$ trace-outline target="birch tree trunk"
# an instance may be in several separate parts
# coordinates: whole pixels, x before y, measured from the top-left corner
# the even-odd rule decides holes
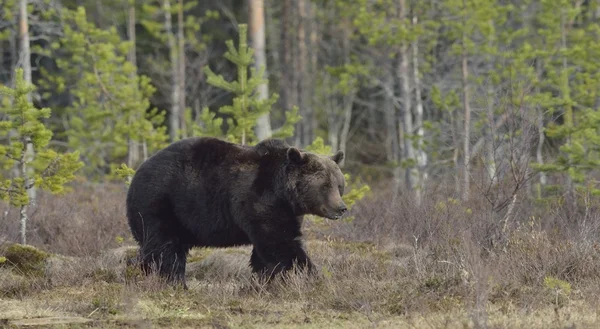
[[[296,56],[297,62],[297,83],[296,87],[297,89],[299,113],[303,119],[298,123],[297,139],[300,146],[308,145],[309,141],[308,134],[310,130],[310,124],[309,119],[311,110],[310,107],[310,102],[308,66],[307,33],[307,0],[296,0],[298,15],[295,17],[298,19],[297,36],[297,41],[298,51]]]
[[[424,149],[424,140],[425,130],[423,122],[424,111],[421,92],[421,83],[419,71],[419,63],[418,38],[415,38],[412,45],[413,55],[413,70],[415,89],[415,99],[416,103],[415,110],[415,120],[417,140],[417,146],[416,155],[418,175],[418,184],[415,190],[415,198],[418,206],[420,205],[422,200],[422,193],[427,176],[426,170],[427,162],[427,155]],[[413,25],[418,24],[418,17],[415,15],[412,20]]]
[[[298,34],[298,97],[300,114],[303,118],[300,124],[301,130],[297,132],[301,137],[301,145],[308,145],[312,142],[315,117],[312,100],[311,85],[314,80],[312,76],[316,65],[316,55],[318,47],[316,44],[315,24],[311,2],[306,0],[298,0],[298,17],[299,25],[297,30]],[[309,49],[308,44],[312,45]]]
[[[20,208],[20,243],[23,245],[27,244],[27,237],[28,207],[31,203],[31,198],[28,204],[23,204]],[[28,182],[28,178],[27,155],[27,146],[22,150],[18,165],[20,173],[25,182]],[[27,139],[23,139],[22,141],[25,145],[29,145]],[[29,189],[28,192],[32,189]]]
[[[171,66],[172,91],[171,94],[171,108],[169,116],[169,134],[170,142],[173,142],[177,139],[180,127],[180,104],[179,83],[178,79],[179,75],[177,49],[175,38],[172,28],[171,7],[170,0],[163,0],[163,9],[165,17],[165,30],[167,38],[167,44],[169,52],[169,58]]]
[[[178,73],[177,86],[179,90],[178,95],[179,100],[178,105],[179,117],[179,121],[182,137],[188,137],[188,136],[185,118],[186,102],[186,67],[185,44],[184,22],[183,5],[183,0],[178,0],[178,31],[177,35],[178,43],[178,63],[177,61],[178,69]]]
[[[264,68],[265,74],[265,78],[268,78],[267,69],[267,65],[265,49],[265,33],[264,4],[264,0],[250,0],[249,4],[250,14],[250,31],[252,43],[252,48],[254,49],[255,65],[256,69]],[[261,140],[268,138],[272,135],[269,113],[259,116],[255,129],[255,132],[258,139]],[[258,99],[268,99],[268,83],[266,82],[258,86]]]
[[[351,124],[353,104],[354,104],[354,100],[356,93],[352,90],[349,95],[344,96],[344,119],[339,139],[340,145],[338,150],[342,151],[346,154],[347,149],[348,135]],[[340,166],[343,167],[348,156],[345,156],[340,163]]]
[[[135,0],[128,0],[128,11],[127,32],[128,38],[132,45],[129,51],[128,55],[128,59],[131,64],[137,69],[136,42],[136,33],[135,29],[136,21],[136,15]],[[130,167],[134,167],[139,161],[139,146],[137,142],[130,137],[129,136],[128,144],[128,148],[127,165]],[[135,72],[131,75],[134,79]]]
[[[398,77],[400,81],[402,105],[402,120],[404,135],[404,160],[410,162],[407,167],[405,172],[407,188],[412,191],[418,184],[418,171],[416,167],[415,154],[412,138],[410,138],[414,132],[412,111],[409,66],[409,55],[407,43],[403,41],[399,49],[400,63],[398,69]],[[399,19],[405,23],[407,15],[406,0],[399,0]]]
[[[462,199],[466,201],[469,197],[470,193],[470,122],[471,118],[470,97],[469,82],[468,59],[466,47],[466,36],[463,30],[462,41],[462,50],[461,59],[462,73],[463,95],[464,119],[463,151],[463,182]],[[466,7],[465,0],[463,0],[463,7]]]
[[[19,32],[20,48],[19,61],[23,70],[24,80],[28,85],[32,84],[31,52],[30,49],[29,26],[27,7],[29,0],[20,0],[19,13]],[[27,139],[24,141],[26,148],[25,161],[29,162],[34,158],[35,154],[31,140]],[[33,187],[27,190],[30,205],[35,207],[36,201],[36,188]],[[26,171],[21,171],[22,177],[27,183],[28,181],[27,174],[30,170]],[[27,96],[27,101],[31,102],[32,98],[30,92]]]
[[[391,162],[399,160],[398,153],[399,149],[398,140],[397,122],[395,113],[396,109],[394,98],[394,75],[388,72],[384,88],[386,91],[385,108],[386,140],[385,139],[387,157],[387,161]]]
[[[536,161],[543,166],[544,162],[543,151],[543,146],[545,141],[544,126],[544,117],[543,112],[540,106],[536,106],[538,136],[538,140],[536,150]],[[542,76],[543,70],[543,64],[541,60],[536,61],[536,74],[538,78]],[[539,182],[542,187],[547,184],[547,176],[545,172],[541,171],[539,173]],[[539,94],[541,90],[539,86],[536,86],[536,94]],[[538,197],[542,197],[539,194]]]

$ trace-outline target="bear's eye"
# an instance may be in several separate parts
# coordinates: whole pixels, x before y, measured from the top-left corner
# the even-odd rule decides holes
[[[344,187],[343,185],[339,185],[338,188],[341,196],[342,194],[343,196],[344,191]]]

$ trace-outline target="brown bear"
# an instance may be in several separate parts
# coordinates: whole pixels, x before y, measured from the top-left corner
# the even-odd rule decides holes
[[[331,219],[339,219],[347,209],[342,199],[345,184],[344,177],[338,165],[345,155],[341,151],[332,156],[318,155],[290,146],[283,140],[269,139],[252,146],[243,146],[213,138],[187,138],[174,143],[152,156],[139,167],[131,182],[126,199],[127,217],[133,236],[140,246],[140,259],[145,272],[155,269],[171,282],[177,282],[186,287],[185,280],[186,255],[192,246],[220,247],[253,245],[250,263],[252,271],[267,279],[280,272],[289,270],[295,263],[299,268],[312,270],[313,266],[301,242],[301,226],[303,215],[312,214]]]

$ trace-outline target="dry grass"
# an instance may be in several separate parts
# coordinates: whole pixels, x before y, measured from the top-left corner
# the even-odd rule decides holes
[[[393,201],[392,196],[378,195],[357,205],[352,212],[354,220],[350,222],[308,220],[306,226],[307,248],[321,270],[317,278],[294,275],[268,286],[261,286],[252,278],[248,265],[250,248],[192,249],[188,271],[188,292],[164,285],[157,277],[142,277],[135,268],[126,266],[133,245],[124,216],[124,190],[119,186],[98,187],[78,187],[76,192],[60,198],[43,195],[32,219],[30,235],[32,244],[52,254],[44,263],[43,275],[30,276],[5,264],[0,266],[0,327],[103,328],[141,328],[162,327],[185,328],[571,328],[598,328],[600,266],[597,223],[600,219],[592,203],[587,203],[586,219],[567,217],[559,206],[540,206],[525,202],[518,204],[507,231],[503,231],[503,212],[493,212],[483,198],[463,204],[447,197],[447,193],[436,191],[427,196],[419,208],[405,196]],[[10,213],[2,222],[0,241],[13,241],[17,235],[15,213]],[[7,250],[5,244],[0,249],[0,256]]]

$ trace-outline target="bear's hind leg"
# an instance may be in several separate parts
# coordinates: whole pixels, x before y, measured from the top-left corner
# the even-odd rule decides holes
[[[142,262],[142,268],[147,273],[158,270],[159,275],[164,278],[170,283],[174,283],[181,284],[186,290],[187,288],[185,276],[187,249],[172,241],[154,241],[154,243],[145,244],[140,250],[140,254]]]

